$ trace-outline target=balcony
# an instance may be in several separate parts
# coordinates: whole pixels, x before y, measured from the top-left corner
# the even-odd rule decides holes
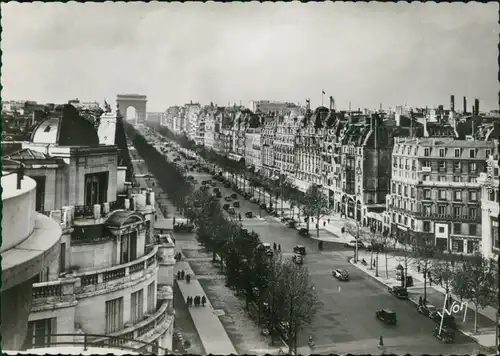
[[[77,283],[77,279],[73,278],[67,278],[54,281],[38,283],[34,283],[32,287],[32,311],[39,311],[49,309],[54,309],[60,307],[68,307],[76,304],[75,293],[75,284]]]
[[[146,314],[144,320],[134,325],[129,326],[120,331],[112,333],[100,339],[94,340],[91,343],[96,346],[123,346],[127,344],[133,347],[133,344],[136,340],[140,342],[146,342],[150,341],[152,335],[157,334],[162,334],[170,325],[173,321],[173,317],[169,313],[169,302],[166,300],[154,314],[150,315]],[[128,340],[135,340],[133,341],[126,341]]]
[[[442,187],[447,188],[445,187],[454,188],[477,188],[481,185],[480,184],[476,182],[464,182],[442,181],[432,181],[429,180],[425,181],[419,181],[418,185],[420,185],[428,187]]]
[[[415,216],[423,219],[436,220],[446,221],[459,222],[476,223],[480,223],[481,219],[480,216],[467,216],[469,215],[456,216],[447,214],[427,213],[427,214],[423,212],[414,212]]]

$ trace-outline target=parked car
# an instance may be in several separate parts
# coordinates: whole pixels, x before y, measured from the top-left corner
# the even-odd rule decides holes
[[[436,326],[433,331],[433,335],[444,343],[453,343],[455,339],[455,331],[452,329],[448,327],[443,325],[443,326],[440,333],[440,326]]]
[[[245,214],[245,217],[250,218],[254,217],[253,216],[253,213],[251,211],[247,211]]]
[[[359,249],[365,248],[365,246],[362,241],[353,239],[355,240],[348,241],[350,242],[344,244],[344,248],[345,247],[355,248],[357,243]]]
[[[280,219],[282,223],[285,223],[291,220],[291,218],[287,217],[283,217]]]
[[[426,304],[428,305],[422,305],[417,308],[418,312],[423,315],[432,319],[434,319],[437,313],[437,309],[434,305],[430,304]]]
[[[230,186],[231,186],[229,182],[225,182],[224,185],[225,188],[230,188]]]
[[[232,198],[229,196],[227,196],[223,199],[226,201],[232,201]]]
[[[233,207],[238,208],[240,207],[240,205],[239,201],[235,201],[233,204]]]
[[[297,245],[293,248],[293,252],[297,254],[304,255],[306,255],[306,251],[305,246],[300,245]]]
[[[273,254],[273,250],[270,244],[268,243],[261,243],[258,247],[258,249],[263,250],[266,254],[268,256],[272,256]]]
[[[349,278],[348,275],[347,271],[346,271],[342,269],[337,269],[333,271],[332,270],[332,275],[336,278],[341,281],[348,281]]]
[[[303,264],[303,256],[301,254],[295,253],[292,257],[292,261],[296,263],[297,264],[301,264],[299,265]]]
[[[214,181],[210,181],[210,185],[213,187],[216,187],[216,182]]]
[[[287,227],[291,228],[295,228],[297,223],[297,221],[293,220],[291,220],[287,222],[286,225]]]
[[[234,194],[231,194],[231,198],[235,199],[239,198],[238,197],[236,193],[232,193]]]
[[[383,309],[376,311],[375,316],[376,314],[376,318],[388,325],[396,325],[397,323],[397,317],[395,312],[391,310],[386,308],[387,309]]]
[[[221,198],[222,197],[222,193],[220,191],[216,191],[215,194],[217,198]]]
[[[235,215],[236,213],[235,209],[232,207],[231,207],[227,210],[230,215]]]
[[[190,181],[195,179],[194,178],[192,175],[188,175],[186,179]]]
[[[201,191],[208,191],[209,190],[208,186],[204,185],[203,184],[200,188]]]
[[[437,323],[441,323],[441,318],[444,318],[443,319],[443,326],[445,326],[451,329],[457,329],[457,325],[455,317],[452,315],[444,314],[443,317],[441,317],[437,312],[432,319]]]
[[[224,204],[222,207],[223,209],[227,211],[230,207],[230,205],[228,204]]]
[[[383,252],[384,250],[384,244],[382,243],[370,243],[372,244],[368,244],[366,248],[367,250],[367,251],[371,252],[373,250],[375,252]]]
[[[408,292],[406,288],[404,287],[399,286],[395,286],[393,287],[389,287],[388,289],[389,293],[393,295],[399,299],[408,299]]]
[[[173,230],[174,232],[185,233],[189,233],[193,231],[194,230],[194,226],[190,224],[184,223],[178,223],[180,224],[176,224],[173,226]]]
[[[307,228],[301,228],[298,232],[300,236],[307,237],[311,236],[310,235],[310,234]]]

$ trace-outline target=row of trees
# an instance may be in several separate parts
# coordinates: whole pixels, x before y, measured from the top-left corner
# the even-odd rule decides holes
[[[282,259],[281,254],[276,251],[270,257],[262,246],[259,235],[253,231],[245,230],[239,221],[226,218],[222,211],[218,200],[206,191],[196,190],[188,200],[189,204],[188,212],[189,218],[197,225],[196,233],[198,241],[208,250],[212,252],[214,262],[219,259],[220,265],[226,276],[226,285],[245,296],[247,310],[253,303],[257,308],[259,320],[264,320],[271,334],[273,342],[280,332],[280,323],[285,326],[289,339],[289,346],[291,350],[296,349],[297,337],[302,329],[311,322],[319,306],[318,299],[307,269],[294,263],[289,259]]]
[[[497,297],[498,273],[498,267],[495,261],[485,258],[479,253],[473,256],[457,256],[444,253],[436,247],[434,241],[418,236],[412,236],[394,258],[403,267],[402,274],[402,286],[406,285],[406,276],[410,267],[415,267],[424,279],[424,302],[427,298],[427,286],[432,284],[441,286],[445,291],[447,295],[453,294],[463,301],[474,305],[476,310],[474,328],[477,333],[477,312],[492,304]],[[346,224],[346,231],[372,246],[383,245],[387,247],[393,242],[391,238],[372,230],[362,229],[357,224]],[[378,275],[378,252],[374,247],[371,251],[371,257],[370,266],[375,261]],[[386,278],[388,278],[388,251],[386,247],[383,252],[385,256]],[[451,295],[447,301],[451,305]]]
[[[270,257],[263,248],[259,235],[242,227],[240,222],[225,216],[218,201],[208,192],[199,190],[193,191],[185,176],[174,163],[168,161],[152,146],[130,126],[128,125],[129,137],[133,138],[134,146],[169,197],[174,205],[184,210],[187,218],[195,224],[197,240],[211,253],[214,262],[218,261],[226,277],[226,285],[245,297],[247,310],[256,305],[259,320],[266,324],[274,342],[280,333],[280,324],[285,326],[288,335],[290,351],[297,349],[297,336],[313,319],[320,305],[307,268],[294,263],[289,259],[284,259],[277,251]]]

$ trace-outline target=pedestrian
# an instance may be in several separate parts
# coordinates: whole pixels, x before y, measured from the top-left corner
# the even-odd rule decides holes
[[[190,305],[190,296],[188,296],[186,301],[188,308]]]
[[[176,221],[175,215],[173,218],[173,225],[175,225]]]
[[[185,274],[184,270],[182,270],[181,273],[181,280],[184,280]]]
[[[328,224],[330,224],[330,218],[328,218]]]
[[[326,227],[326,221],[323,221],[323,226]]]
[[[156,213],[155,216],[155,221],[158,221],[158,217]]]
[[[200,302],[200,298],[201,297],[197,296],[195,298],[195,306],[199,306]]]
[[[420,265],[417,265],[417,271],[419,274],[421,269]]]
[[[203,308],[205,305],[206,301],[206,297],[204,296],[203,295],[201,301]]]
[[[278,244],[278,251],[281,252],[281,246],[282,245]]]
[[[378,346],[380,347],[384,347],[383,336],[380,336],[379,341],[379,342]]]
[[[186,281],[189,285],[191,279],[191,275],[189,274],[187,274],[186,277]]]
[[[375,266],[375,260],[373,260],[372,265],[374,268]]]
[[[273,246],[273,250],[275,250],[276,252],[277,246],[277,245],[274,241]]]
[[[181,278],[181,273],[179,270],[177,273],[177,280],[180,280]]]
[[[421,306],[422,306],[423,301],[422,296],[419,296],[418,305]]]

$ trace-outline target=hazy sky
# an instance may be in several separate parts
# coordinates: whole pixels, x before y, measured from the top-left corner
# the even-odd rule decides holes
[[[148,95],[148,111],[161,111],[172,105],[195,101],[224,105],[261,99],[303,102],[309,96],[313,107],[321,105],[321,89],[326,91],[325,106],[329,95],[335,96],[338,108],[346,108],[351,99],[353,108],[378,108],[381,101],[384,107],[407,103],[413,106],[449,105],[449,94],[455,94],[457,108],[462,109],[462,96],[467,96],[470,104],[475,96],[481,99],[481,109],[496,109],[498,100],[498,6],[494,3],[447,4],[319,3],[237,3],[229,4],[207,3],[69,3],[41,3],[21,4],[13,2],[2,5],[2,96],[3,100],[22,99],[61,103],[73,98],[114,102],[117,94],[137,93]]]

